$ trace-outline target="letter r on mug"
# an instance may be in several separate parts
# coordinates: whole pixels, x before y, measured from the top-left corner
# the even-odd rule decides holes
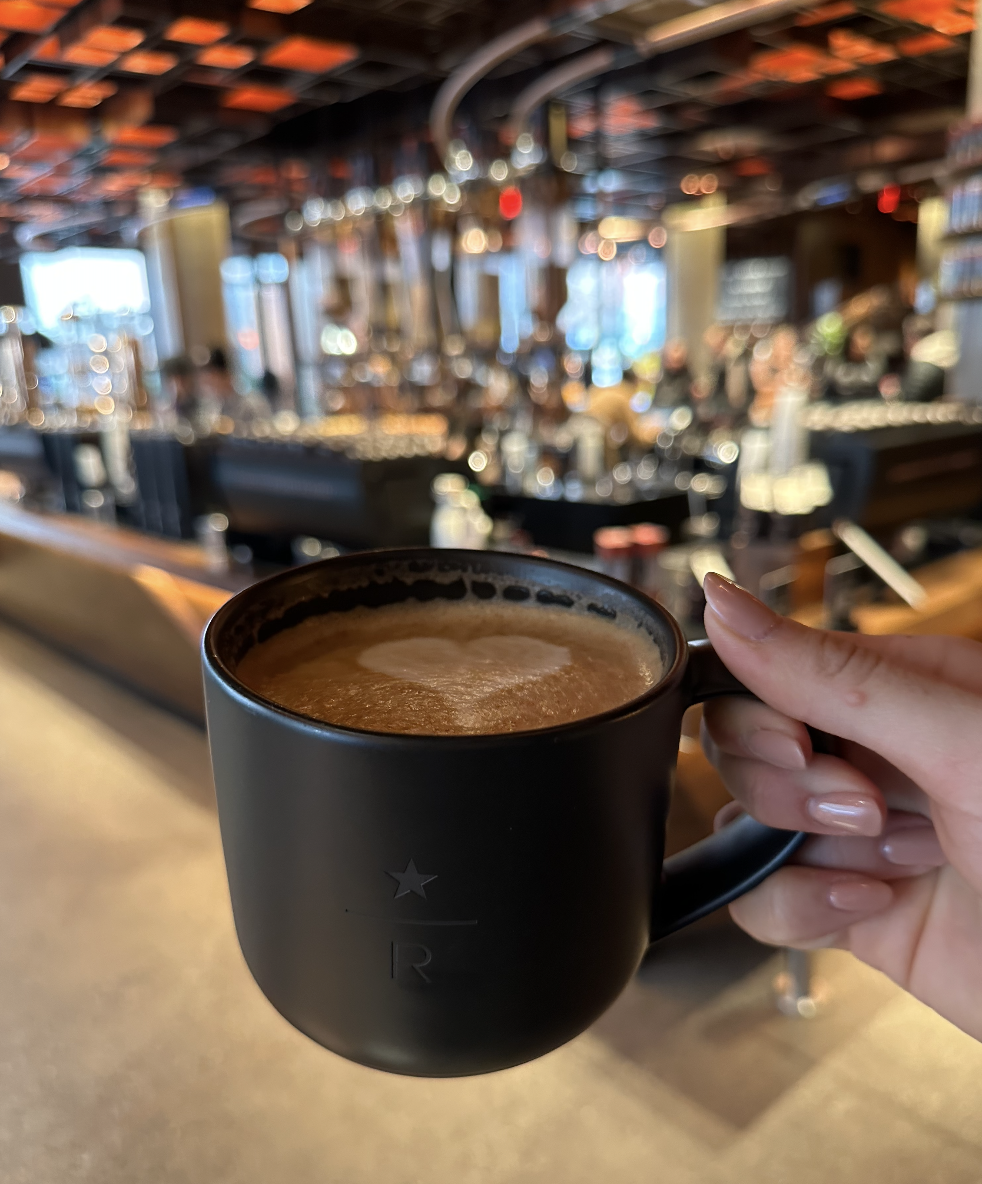
[[[407,974],[414,972],[418,977],[415,981],[421,980],[429,985],[432,981],[425,969],[432,961],[432,950],[420,943],[391,941],[390,977],[397,982],[405,982]]]

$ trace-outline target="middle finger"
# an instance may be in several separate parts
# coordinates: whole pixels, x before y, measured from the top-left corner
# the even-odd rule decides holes
[[[847,762],[833,756],[815,755],[806,768],[791,770],[778,768],[762,761],[714,751],[709,754],[733,797],[758,821],[782,829],[803,830],[818,834],[875,836],[881,832],[888,811],[883,795],[873,782]]]

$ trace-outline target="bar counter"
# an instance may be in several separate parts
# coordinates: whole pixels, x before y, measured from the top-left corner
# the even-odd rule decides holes
[[[778,958],[717,916],[663,944],[612,1010],[590,1032],[536,1063],[488,1077],[449,1081],[396,1078],[353,1065],[317,1047],[276,1015],[253,984],[234,940],[203,731],[5,626],[0,629],[0,1178],[8,1183],[155,1184],[417,1184],[632,1184],[651,1177],[679,1184],[824,1184],[843,1175],[872,1184],[976,1184],[982,1159],[982,1048],[843,952],[819,951],[817,969],[827,1009],[809,1024],[776,1013],[770,989]]]

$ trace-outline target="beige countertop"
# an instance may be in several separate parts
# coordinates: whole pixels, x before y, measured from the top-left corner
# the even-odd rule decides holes
[[[292,1030],[265,1002],[245,969],[233,935],[203,733],[21,636],[0,627],[0,1180],[5,1184],[402,1184],[767,1184],[979,1184],[982,1169],[982,1049],[877,975],[839,952],[821,952],[817,972],[829,999],[823,1015],[809,1023],[776,1015],[769,994],[777,957],[740,934],[721,917],[666,942],[613,1009],[587,1034],[537,1063],[488,1077],[442,1082],[391,1077],[344,1062]]]

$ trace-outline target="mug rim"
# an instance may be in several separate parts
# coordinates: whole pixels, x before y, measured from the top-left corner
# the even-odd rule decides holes
[[[547,557],[516,552],[450,548],[415,547],[411,548],[385,548],[347,553],[277,572],[251,584],[234,595],[213,614],[205,630],[201,645],[203,663],[226,689],[255,707],[281,717],[292,724],[314,729],[336,739],[402,743],[474,744],[493,742],[522,741],[534,737],[554,737],[579,729],[609,722],[638,712],[679,683],[688,660],[688,644],[677,621],[664,607],[639,589],[599,572]],[[450,561],[457,557],[485,557],[489,555],[510,556],[543,568],[569,572],[581,579],[585,577],[630,597],[665,623],[675,644],[674,657],[660,679],[640,695],[608,710],[546,727],[491,733],[434,734],[381,731],[331,723],[297,712],[259,694],[241,682],[220,656],[214,638],[237,608],[237,602],[260,590],[321,566],[362,559],[367,565],[380,559],[410,561],[424,557],[443,557]]]

